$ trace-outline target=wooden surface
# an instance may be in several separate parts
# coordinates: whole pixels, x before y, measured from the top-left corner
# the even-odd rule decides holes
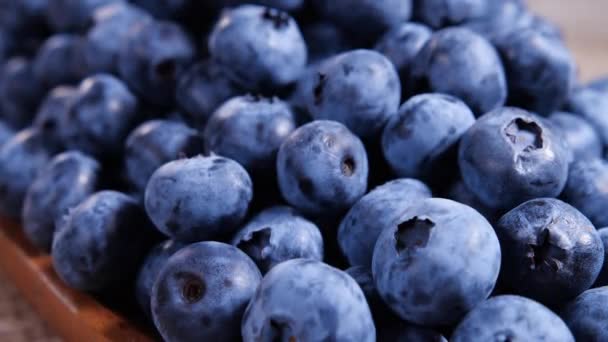
[[[0,219],[0,266],[5,274],[15,285],[23,297],[29,301],[58,335],[62,336],[66,341],[85,342],[108,341],[133,342],[148,342],[153,340],[145,332],[132,325],[125,319],[102,306],[90,296],[70,289],[62,283],[53,270],[50,257],[39,253],[25,238],[19,226],[10,221]],[[26,335],[10,338],[7,332],[5,340],[0,334],[0,341],[34,341]],[[40,337],[39,341],[48,341],[59,340],[54,337]]]
[[[18,234],[14,225],[9,225],[8,230],[0,235],[0,266],[9,272],[0,272],[0,341],[15,342],[60,342],[55,331],[73,341],[92,341],[83,337],[87,334],[94,332],[99,340],[112,339],[119,341],[144,341],[148,339],[139,331],[130,329],[124,320],[105,309],[100,307],[88,297],[66,289],[53,274],[48,257],[39,255],[24,243],[22,235]],[[579,66],[580,79],[587,80],[602,75],[608,75],[608,24],[605,18],[608,13],[608,0],[527,0],[531,7],[537,12],[549,17],[563,29],[568,45],[572,49]],[[46,324],[23,299],[22,294],[35,304],[35,308],[45,317],[52,330]],[[18,246],[26,247],[19,251]]]

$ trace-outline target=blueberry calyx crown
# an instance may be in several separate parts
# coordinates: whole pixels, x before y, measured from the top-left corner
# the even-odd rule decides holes
[[[276,29],[280,29],[288,26],[290,17],[286,12],[277,9],[266,7],[263,13],[262,17],[267,20],[271,21]]]
[[[506,136],[516,149],[523,152],[530,152],[530,151],[543,148],[542,128],[535,121],[531,121],[521,118],[517,118],[513,120],[505,127],[504,132]]]
[[[410,248],[422,248],[427,245],[431,235],[431,230],[435,227],[435,223],[429,218],[416,216],[399,224],[395,233],[396,247],[398,254]]]
[[[528,244],[529,250],[528,257],[530,261],[530,265],[529,266],[531,270],[539,270],[548,267],[551,271],[556,272],[560,270],[562,264],[560,260],[564,255],[565,251],[561,248],[551,241],[551,233],[549,229],[545,229],[539,234],[537,244]]]

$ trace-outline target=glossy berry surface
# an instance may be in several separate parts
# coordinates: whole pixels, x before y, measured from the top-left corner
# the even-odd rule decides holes
[[[246,342],[277,339],[285,341],[293,340],[300,341],[316,341],[330,339],[348,342],[368,342],[375,341],[375,329],[369,307],[361,289],[349,275],[319,261],[304,259],[294,259],[277,265],[265,276],[247,308],[242,321],[242,338]],[[284,309],[284,298],[289,298],[297,304],[288,310]]]
[[[302,126],[296,130],[284,141],[279,150],[277,160],[277,173],[280,189],[283,196],[288,203],[298,209],[314,215],[331,215],[347,209],[359,199],[365,192],[367,187],[368,163],[366,152],[362,142],[343,125],[333,121],[319,120]]]
[[[151,240],[153,230],[142,209],[134,199],[122,193],[114,191],[101,191],[90,196],[69,212],[58,225],[53,241],[52,249],[53,265],[55,270],[60,278],[71,287],[80,290],[94,292],[121,285],[133,279],[139,264],[143,259]]]
[[[147,185],[145,193],[145,207],[150,218],[159,230],[168,236],[177,240],[189,242],[198,241],[216,238],[232,234],[245,217],[252,197],[252,182],[244,168],[234,161],[223,157],[197,157],[176,160],[165,164],[155,171]]]
[[[445,325],[457,323],[465,314],[487,298],[493,290],[499,273],[501,262],[501,250],[496,234],[487,220],[472,208],[450,200],[435,198],[424,200],[404,211],[397,221],[389,222],[376,242],[372,264],[372,271],[377,289],[387,305],[401,318],[413,323],[430,326]]]
[[[57,155],[42,169],[27,191],[24,200],[22,215],[23,228],[26,235],[33,244],[46,252],[50,251],[57,222],[61,220],[70,210],[96,191],[101,183],[101,166],[95,159],[76,151],[69,151]]]
[[[532,300],[523,297],[510,295],[505,295],[492,298],[482,303],[469,313],[457,327],[452,336],[451,341],[459,342],[464,341],[470,342],[494,340],[552,341],[561,342],[574,342],[575,340],[565,323],[554,313],[542,305]]]
[[[552,307],[563,304],[589,288],[596,280],[604,261],[604,250],[602,241],[596,229],[586,217],[573,207],[557,199],[536,199],[524,203],[504,215],[494,227],[501,244],[503,255],[500,283],[512,293],[519,294],[538,301]]]
[[[250,172],[255,173],[275,171],[276,165],[276,156],[281,145],[296,128],[295,118],[287,103],[277,98],[266,98],[247,95],[233,98],[221,105],[213,114],[208,121],[204,131],[204,135],[207,151],[213,153],[230,158],[238,162]]]
[[[155,324],[163,338],[168,341],[188,341],[217,339],[221,341],[237,340],[240,334],[241,317],[261,280],[261,274],[251,259],[235,247],[220,242],[199,242],[183,248],[169,258],[159,274],[152,291],[151,308]]]
[[[290,207],[284,206],[277,206],[266,209],[255,216],[242,228],[237,232],[232,240],[232,244],[245,252],[258,266],[264,274],[277,264],[290,259],[304,258],[322,261],[323,257],[323,239],[319,228],[312,222],[300,215]]]
[[[541,197],[556,197],[561,193],[567,180],[570,152],[559,132],[555,132],[551,126],[546,125],[541,118],[523,110],[511,107],[505,107],[491,112],[483,116],[464,134],[459,147],[459,161],[460,169],[465,185],[486,205],[493,208],[511,208],[529,199]]]

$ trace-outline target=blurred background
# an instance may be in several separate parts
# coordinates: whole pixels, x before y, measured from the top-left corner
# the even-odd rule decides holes
[[[588,80],[603,75],[608,76],[608,21],[605,16],[608,12],[608,0],[528,0],[529,5],[534,11],[547,17],[562,29],[569,46],[574,52],[578,66],[581,80]],[[59,341],[24,301],[19,295],[17,291],[4,276],[0,273],[0,341],[35,341],[40,342]]]
[[[528,0],[530,7],[536,12],[551,19],[563,30],[568,44],[574,53],[578,64],[581,79],[586,80],[603,75],[608,75],[608,23],[606,17],[608,13],[608,0]]]

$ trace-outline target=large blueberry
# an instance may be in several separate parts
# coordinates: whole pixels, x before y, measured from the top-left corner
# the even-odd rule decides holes
[[[375,39],[384,32],[410,19],[412,12],[412,0],[343,0],[337,1],[313,0],[312,2],[320,14],[331,21],[335,22],[345,29],[359,36],[369,39]]]
[[[0,148],[0,213],[12,217],[20,217],[22,210],[22,206],[25,195],[28,188],[38,175],[41,170],[59,149],[58,147],[51,143],[46,139],[45,134],[42,130],[34,128],[30,128],[21,131],[15,135]]]
[[[57,34],[49,37],[40,48],[37,52],[33,63],[33,69],[34,75],[43,87],[50,88],[60,85],[76,83],[86,76],[88,72],[84,55],[85,43],[85,39],[79,35],[73,34]]]
[[[44,99],[38,108],[33,122],[33,126],[44,130],[48,137],[61,146],[66,142],[69,113],[76,97],[77,91],[77,87],[67,86],[57,86],[49,91]]]
[[[282,143],[296,128],[294,117],[288,104],[277,98],[266,98],[247,95],[233,98],[221,105],[210,118],[204,130],[204,135],[207,151],[233,159],[238,162],[250,172],[256,174],[262,172],[274,171],[276,167],[276,155]]]
[[[557,199],[543,198],[528,201],[513,209],[503,216],[494,226],[503,250],[502,266],[499,282],[501,286],[511,292],[531,298],[551,307],[559,306],[591,287],[599,273],[604,261],[604,251],[601,239],[594,226],[586,217],[573,207]]]
[[[474,114],[463,102],[452,96],[441,94],[423,94],[411,98],[400,107],[398,115],[390,118],[384,129],[382,137],[382,145],[384,156],[397,176],[406,177],[428,178],[442,170],[437,170],[449,151],[457,144],[461,137],[475,122]],[[455,157],[452,164],[456,164]]]
[[[137,22],[151,19],[146,12],[134,6],[127,3],[117,2],[100,8],[96,11],[94,16],[95,24],[88,32],[86,36],[86,44],[84,50],[84,55],[89,71],[97,73],[103,72],[108,73],[116,73],[118,70],[118,62],[119,54],[123,44],[126,42],[130,30]]]
[[[319,341],[370,342],[375,341],[375,327],[369,308],[362,291],[355,281],[346,273],[321,262],[307,259],[294,259],[277,265],[265,276],[247,308],[242,323],[242,335],[244,342],[280,340],[281,341],[297,341],[308,342]]]
[[[307,60],[307,51],[305,42],[295,20],[286,13],[276,9],[255,5],[244,5],[224,11],[209,38],[209,49],[211,56],[223,66],[233,80],[248,90],[253,91],[271,91],[279,89],[295,82],[304,70]]]
[[[277,206],[266,209],[254,217],[242,228],[236,234],[231,243],[241,249],[254,260],[264,274],[277,264],[290,259],[303,258],[318,260],[323,260],[323,239],[318,227],[313,223],[300,215],[291,208],[286,206]]]
[[[574,159],[584,159],[601,157],[603,153],[603,142],[600,136],[591,124],[585,119],[573,114],[565,112],[555,112],[549,117],[549,121],[553,123],[556,128],[561,131],[563,138],[570,148]]]
[[[342,220],[338,229],[338,241],[341,251],[346,257],[350,265],[358,265],[371,267],[373,251],[377,239],[383,228],[389,225],[398,218],[404,210],[424,199],[431,197],[431,190],[423,183],[414,179],[396,179],[377,187],[357,201]]]
[[[150,318],[152,318],[151,305],[151,299],[153,287],[156,280],[162,269],[170,257],[186,245],[185,244],[172,240],[167,240],[157,245],[149,251],[139,270],[136,281],[135,292],[136,298],[139,305],[143,312]]]
[[[277,158],[277,172],[279,185],[282,195],[289,204],[307,213],[315,215],[333,215],[349,208],[365,193],[367,187],[368,163],[366,151],[361,141],[344,126],[338,122],[320,120],[312,122],[297,129],[284,141],[279,150]]]
[[[388,119],[397,113],[401,95],[401,88],[399,78],[394,66],[386,57],[375,51],[362,49],[346,52],[330,58],[320,63],[317,69],[317,78],[311,89],[312,95],[308,97],[308,110],[313,118],[319,120],[332,120],[340,122],[347,126],[351,131],[364,139],[376,137]]]
[[[175,95],[177,103],[186,113],[190,121],[192,121],[196,127],[204,127],[208,119],[219,106],[225,101],[239,93],[238,87],[231,81],[222,67],[212,60],[206,60],[206,61],[195,64],[183,73],[180,77],[177,86]]]
[[[200,242],[185,247],[170,257],[158,276],[152,291],[151,307],[155,325],[165,341],[236,341],[239,337],[241,317],[261,280],[261,274],[251,259],[237,248],[223,243],[213,242]]]
[[[232,234],[241,222],[245,216],[252,198],[252,182],[244,168],[237,163],[229,159],[220,157],[199,157],[187,159],[181,159],[167,163],[155,171],[148,183],[145,193],[145,206],[149,216],[159,230],[174,239],[186,241],[198,241],[216,238]]]
[[[568,179],[566,186],[561,196],[570,204],[579,210],[597,227],[603,227],[608,226],[608,212],[606,209],[608,205],[608,174],[608,162],[599,158],[591,158],[593,159],[575,161],[570,167]]]
[[[600,272],[593,286],[594,287],[608,286],[608,228],[597,229],[604,247],[604,263]]]
[[[131,129],[136,124],[138,117],[138,102],[135,96],[120,79],[108,74],[97,74],[83,80],[80,84],[70,106],[64,129],[65,133],[65,143],[70,148],[77,149],[96,156],[110,157],[117,153],[122,151],[124,140]]]
[[[464,134],[459,147],[459,165],[465,185],[488,207],[509,209],[529,199],[541,197],[555,197],[560,194],[566,182],[571,154],[559,132],[555,132],[541,118],[521,109],[508,107],[495,110],[483,116]]]
[[[497,40],[496,44],[503,60],[508,82],[509,90],[508,102],[512,105],[528,109],[544,115],[550,114],[561,106],[566,101],[575,80],[575,64],[569,51],[562,42],[554,37],[531,28],[523,28],[515,31]]]
[[[574,342],[575,340],[565,323],[554,313],[542,305],[532,300],[523,297],[510,295],[504,295],[492,298],[479,305],[471,312],[465,318],[458,326],[452,335],[450,341],[459,342],[511,341],[541,341],[564,342]]]
[[[71,287],[79,290],[96,292],[119,286],[134,279],[137,270],[149,246],[154,231],[146,217],[145,213],[134,199],[122,193],[114,191],[102,191],[92,195],[71,210],[69,214],[58,223],[52,246],[52,257],[55,270],[61,279]]]
[[[608,145],[608,89],[604,90],[599,87],[594,87],[591,85],[576,87],[571,93],[566,105],[567,110],[571,112],[579,115],[586,119],[596,130],[603,142],[604,146]]]
[[[455,96],[463,100],[478,116],[502,106],[505,102],[507,95],[507,85],[503,66],[495,49],[485,38],[468,29],[455,27],[445,29],[435,32],[425,45],[416,58],[412,70],[412,75],[415,83],[425,91],[444,93]]]
[[[490,12],[491,8],[491,3],[495,0],[415,0],[415,10],[414,14],[416,19],[436,29],[461,24],[479,18],[487,16]]]
[[[389,307],[401,318],[416,324],[433,326],[455,324],[470,310],[488,297],[494,288],[499,272],[501,261],[501,249],[495,233],[488,221],[472,208],[450,200],[433,198],[424,200],[403,211],[399,219],[389,223],[379,237],[374,250],[372,270],[376,286],[380,294]]]
[[[395,66],[401,78],[401,86],[403,94],[409,95],[415,90],[412,81],[411,70],[417,55],[432,35],[432,31],[427,26],[416,23],[406,22],[386,32],[378,41],[375,46],[375,50],[385,55]]]
[[[34,75],[31,61],[22,57],[13,57],[3,64],[0,73],[0,112],[5,121],[15,128],[22,128],[29,124],[36,112],[38,105],[44,96],[44,90],[42,86],[36,79]]]
[[[97,8],[112,3],[124,1],[122,0],[49,0],[47,15],[50,26],[57,31],[76,31],[85,29],[91,24],[94,12]]]
[[[163,21],[143,20],[133,24],[119,54],[118,65],[119,74],[137,93],[148,101],[156,105],[169,106],[173,104],[175,95],[175,89],[179,76],[191,63],[195,55],[195,49],[189,37],[180,26],[174,23]]]
[[[131,184],[139,191],[143,193],[150,177],[159,167],[168,162],[179,158],[192,157],[203,153],[204,147],[203,139],[197,131],[180,122],[165,120],[152,120],[143,123],[130,133],[126,141],[124,161],[127,177]]]
[[[608,341],[608,286],[598,288],[589,290],[584,292],[567,305],[561,312],[561,316],[572,332],[577,341],[582,341],[597,342]]]
[[[101,166],[96,160],[79,152],[69,151],[55,156],[41,171],[29,188],[24,199],[22,218],[24,232],[30,241],[39,248],[48,252],[51,248],[56,222],[68,213],[69,209],[77,205],[90,195],[100,186]]]

